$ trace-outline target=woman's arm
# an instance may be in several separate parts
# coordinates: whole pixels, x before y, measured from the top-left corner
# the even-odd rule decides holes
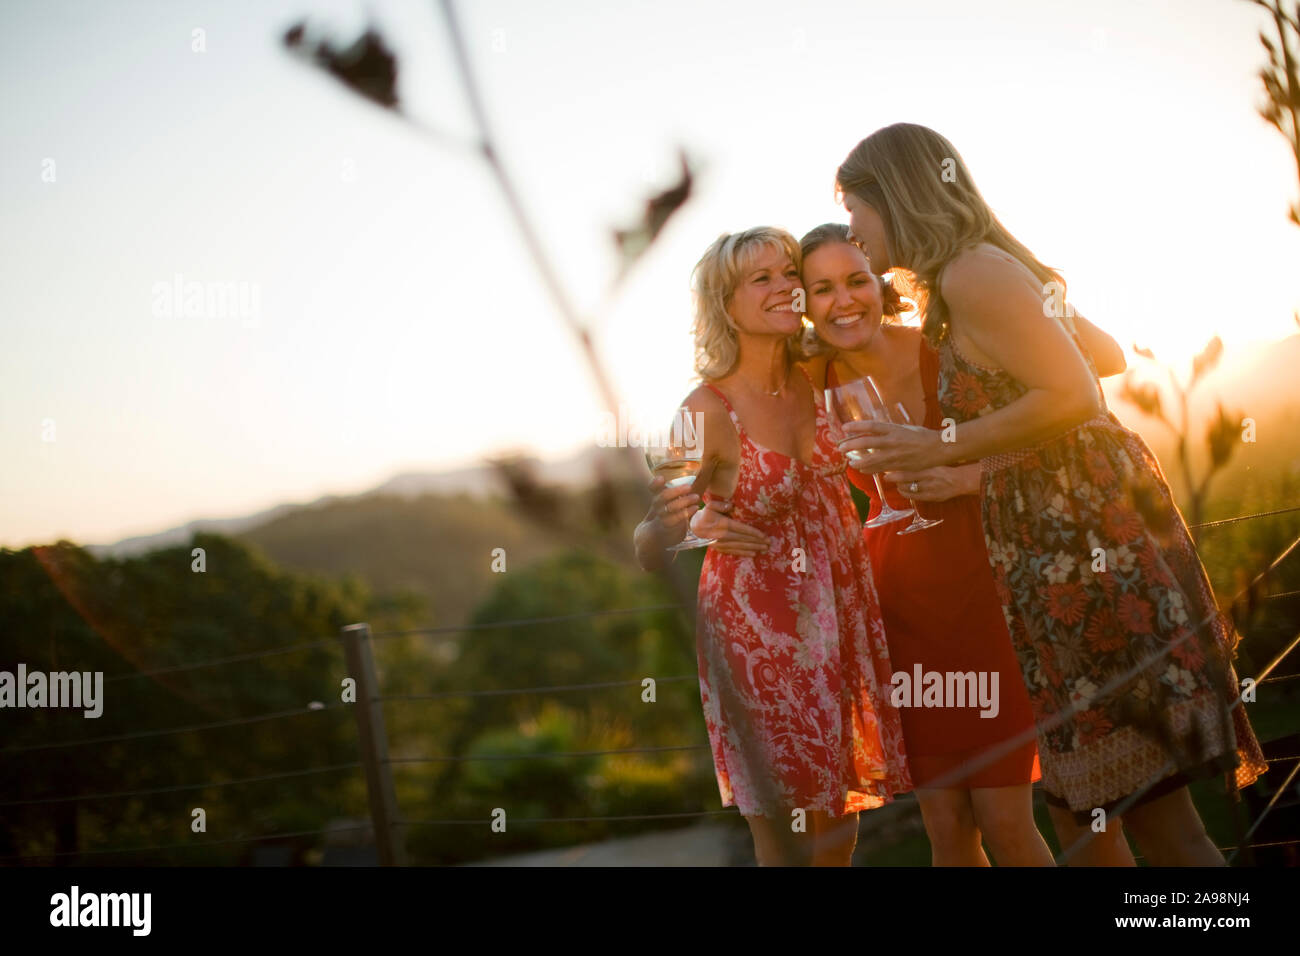
[[[700,386],[682,404],[690,415],[701,414],[699,433],[703,463],[701,474],[710,484],[698,489],[692,484],[673,489],[663,489],[663,479],[656,477],[649,489],[657,492],[645,516],[634,532],[634,543],[638,564],[645,570],[656,570],[663,565],[665,549],[682,541],[704,491],[719,493],[712,478],[720,461],[727,457],[728,435],[735,441],[735,431],[721,401],[708,389]]]
[[[1099,376],[1104,378],[1122,373],[1126,370],[1127,364],[1122,347],[1109,335],[1080,315],[1074,314],[1073,321],[1081,341],[1091,355]]]
[[[645,517],[637,526],[634,532],[634,547],[638,563],[643,570],[652,571],[662,567],[666,548],[681,541],[685,536],[687,525],[700,499],[690,485],[674,488],[664,488],[665,478],[656,475],[650,484],[650,490],[655,493]]]
[[[864,464],[873,471],[914,470],[979,459],[1048,440],[1100,414],[1103,406],[1098,386],[1083,356],[1060,321],[1044,314],[1042,297],[1027,279],[1022,268],[999,253],[976,249],[959,256],[947,269],[940,288],[956,324],[981,352],[1027,388],[1020,398],[989,414],[958,424],[944,442],[943,433],[917,427],[874,423],[848,423],[844,431],[856,437],[842,447],[873,450]]]
[[[1044,314],[1042,294],[1027,281],[1022,266],[997,252],[975,249],[957,258],[943,277],[941,292],[961,330],[983,354],[1027,388],[1024,395],[999,410],[957,426],[945,464],[982,458],[1051,438],[1098,415],[1103,407],[1096,381],[1068,331],[1058,320]]]

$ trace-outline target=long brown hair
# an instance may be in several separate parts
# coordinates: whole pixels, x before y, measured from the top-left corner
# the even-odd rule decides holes
[[[961,252],[987,241],[1022,262],[1042,283],[1059,283],[1056,294],[1064,298],[1065,284],[1059,272],[1041,262],[1003,226],[980,193],[959,153],[944,136],[919,124],[899,123],[876,130],[853,149],[836,173],[836,189],[842,194],[852,194],[872,207],[883,220],[893,267],[905,269],[911,276],[909,287],[925,317],[921,330],[933,346],[948,332],[948,310],[938,290],[943,268]]]

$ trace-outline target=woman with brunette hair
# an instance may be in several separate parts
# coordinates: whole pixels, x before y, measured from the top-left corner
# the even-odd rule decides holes
[[[943,414],[956,425],[947,435],[917,426],[851,422],[843,448],[867,451],[863,470],[913,472],[963,462],[981,461],[982,521],[996,586],[1035,714],[1044,788],[1059,831],[1088,840],[1092,822],[1120,817],[1152,865],[1223,865],[1223,858],[1206,834],[1186,787],[1189,781],[1222,772],[1238,788],[1252,783],[1267,767],[1240,701],[1231,659],[1239,637],[1217,607],[1203,567],[1153,452],[1108,410],[1058,272],[1044,265],[996,219],[952,144],[925,126],[898,124],[880,129],[856,146],[836,173],[854,236],[878,270],[906,269],[925,316],[923,332],[938,352],[938,395]]]
[[[989,572],[979,513],[979,463],[887,476],[908,489],[907,498],[891,487],[884,494],[891,508],[917,507],[941,524],[900,536],[906,521],[862,528],[874,572],[893,668],[911,681],[916,673],[997,675],[992,715],[977,706],[904,707],[901,712],[910,770],[936,866],[988,866],[984,843],[1000,865],[1051,866],[1054,861],[1033,820],[1032,782],[1039,777],[1033,734],[1033,716]],[[897,293],[875,273],[861,250],[851,243],[847,226],[830,222],[811,231],[801,240],[802,274],[812,332],[809,345],[820,354],[811,364],[815,380],[829,388],[870,375],[888,408],[900,402],[913,422],[938,430],[942,416],[937,400],[937,360],[917,329],[901,325],[896,316],[902,309]],[[869,519],[881,514],[880,496],[869,476],[851,467],[849,479],[873,499]]]
[[[695,269],[697,370],[703,382],[683,403],[692,416],[701,413],[705,498],[724,499],[750,532],[709,548],[699,582],[697,634],[701,696],[722,804],[737,806],[750,825],[759,865],[848,865],[856,839],[858,811],[879,807],[910,787],[898,711],[889,703],[890,665],[878,603],[845,473],[847,460],[831,439],[826,412],[810,379],[792,360],[803,321],[793,307],[799,283],[799,247],[782,229],[759,228],[720,237],[708,249]],[[660,562],[665,547],[681,540],[699,499],[690,486],[666,490],[657,478],[651,487],[659,492],[635,534],[639,562],[648,569]]]

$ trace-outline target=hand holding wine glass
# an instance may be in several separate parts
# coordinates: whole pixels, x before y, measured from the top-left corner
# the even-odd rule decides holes
[[[666,532],[671,533],[688,526],[699,505],[700,497],[694,493],[693,487],[685,484],[670,488],[663,476],[654,475],[647,488],[653,495],[646,519],[656,521]]]
[[[914,498],[909,497],[908,501],[912,504],[915,515],[913,521],[905,528],[899,531],[898,535],[905,535],[941,524],[943,519],[928,519],[921,516],[919,506]],[[901,402],[897,402],[894,406],[898,414],[897,419],[900,424],[912,424],[912,420],[905,407]],[[914,482],[910,486],[913,493],[917,490]]]
[[[687,425],[682,428],[674,427],[663,443],[647,446],[644,451],[647,464],[655,478],[663,478],[666,489],[690,488],[690,494],[699,496],[711,477],[712,469],[705,472],[702,451],[702,443],[697,435],[689,434],[689,415],[681,408],[679,420]],[[687,550],[712,544],[715,540],[700,538],[689,527],[690,512],[688,508],[686,534],[681,542],[665,549],[669,551]]]
[[[888,410],[872,382],[868,378],[848,382],[834,388],[825,389],[825,398],[828,412],[841,426],[852,421],[890,421]],[[881,504],[880,514],[865,523],[865,527],[876,527],[902,519],[915,513],[913,509],[899,510],[891,507],[885,497],[883,485],[879,474],[872,474]],[[866,460],[866,453],[859,450],[848,450],[847,455],[852,462],[858,463]]]

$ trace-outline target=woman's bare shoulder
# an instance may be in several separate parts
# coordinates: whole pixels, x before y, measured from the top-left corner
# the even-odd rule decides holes
[[[721,398],[709,387],[709,383],[700,383],[687,395],[682,404],[696,411],[715,412],[726,414],[726,407]]]
[[[958,253],[945,267],[939,281],[940,293],[950,308],[979,307],[988,303],[1001,301],[1012,294],[1021,295],[1029,288],[1035,288],[1037,283],[1029,268],[1009,253],[988,243],[982,243]]]
[[[681,404],[693,414],[703,415],[704,420],[711,423],[710,430],[714,432],[720,424],[730,426],[730,410],[726,402],[708,384],[712,384],[716,387],[718,382],[700,384],[688,394]]]

